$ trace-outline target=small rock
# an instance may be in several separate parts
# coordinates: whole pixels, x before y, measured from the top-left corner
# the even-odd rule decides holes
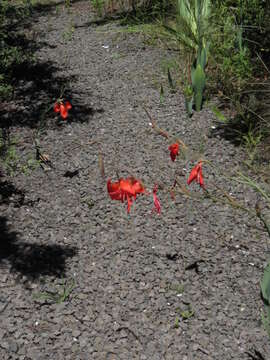
[[[78,330],[73,330],[72,332],[72,336],[76,338],[78,338],[80,336],[81,332]]]
[[[9,344],[9,351],[12,352],[16,353],[18,350],[18,346],[16,342],[12,341],[10,341]]]
[[[1,347],[4,349],[8,350],[9,349],[9,345],[7,341],[5,341],[1,343]]]

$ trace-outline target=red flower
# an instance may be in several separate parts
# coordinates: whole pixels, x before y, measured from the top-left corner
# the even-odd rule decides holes
[[[107,182],[107,189],[110,196],[112,200],[119,200],[123,202],[127,199],[127,211],[129,214],[133,199],[135,200],[137,194],[146,192],[143,186],[140,181],[132,177],[130,177],[126,179],[121,179],[117,182],[111,183],[111,182],[110,178]]]
[[[119,182],[113,183],[112,184],[110,178],[107,182],[107,189],[110,196],[112,200],[122,200],[122,198],[120,190],[120,184]]]
[[[202,161],[200,161],[191,171],[190,175],[187,182],[188,184],[188,185],[195,180],[203,189],[204,187],[204,182],[202,170]]]
[[[66,101],[65,104],[61,101],[62,102],[56,102],[54,105],[54,112],[60,112],[61,117],[64,119],[66,119],[68,115],[68,109],[69,111],[72,107],[70,103],[71,102]]]
[[[159,215],[161,211],[161,205],[159,200],[156,194],[158,189],[158,185],[155,185],[153,190],[153,194],[154,206],[152,210],[153,211],[151,212],[156,211]]]
[[[171,160],[174,162],[176,158],[176,157],[179,153],[179,144],[177,143],[173,143],[175,144],[170,145],[168,149],[170,150],[170,152]]]

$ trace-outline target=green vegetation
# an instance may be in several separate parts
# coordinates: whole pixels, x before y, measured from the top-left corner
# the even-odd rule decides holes
[[[170,290],[176,292],[177,295],[183,294],[184,290],[184,285],[182,284],[174,284],[170,286],[169,289]]]
[[[209,35],[211,8],[211,0],[197,0],[193,1],[185,0],[177,0],[177,12],[175,26],[166,26],[166,27],[176,39],[182,47],[187,55],[186,57],[187,65],[187,75],[185,80],[184,78],[184,92],[186,104],[186,109],[189,116],[192,115],[193,104],[195,104],[196,111],[200,111],[202,107],[203,97],[203,93],[205,88],[206,82],[205,68],[208,60],[209,39],[210,39]]]
[[[1,167],[3,167],[8,175],[14,175],[15,172],[18,168],[18,162],[19,160],[18,155],[16,149],[17,139],[13,138],[10,138],[9,132],[0,129],[0,161]]]
[[[220,103],[226,108],[231,110],[232,118],[234,118],[233,127],[237,127],[239,137],[241,142],[246,143],[246,136],[250,137],[251,133],[253,137],[262,141],[269,136],[270,132],[269,119],[270,112],[267,92],[269,88],[269,55],[269,28],[270,6],[269,2],[258,0],[248,0],[222,1],[214,0],[212,23],[214,31],[212,32],[213,38],[212,45],[210,49],[210,55],[208,70],[209,81],[208,94],[209,97],[218,96]],[[268,45],[265,44],[268,37]],[[231,126],[231,120],[228,125]]]
[[[39,300],[43,300],[59,304],[65,302],[69,299],[72,292],[75,286],[75,282],[73,278],[71,281],[70,281],[62,279],[61,283],[53,290],[48,290],[34,295],[35,298]]]
[[[74,25],[75,24],[71,23],[67,26],[69,27],[62,33],[63,40],[67,42],[72,40],[72,39],[75,29]]]
[[[194,316],[195,313],[193,309],[192,308],[191,304],[188,304],[186,308],[187,309],[177,308],[177,312],[180,316],[182,319],[183,320],[187,320]]]
[[[91,3],[97,12],[98,16],[100,16],[100,18],[103,14],[105,2],[105,0],[90,0]]]
[[[268,264],[264,271],[263,277],[261,283],[261,292],[266,312],[266,316],[265,313],[262,313],[262,321],[265,328],[267,332],[269,337],[270,337],[270,264]]]
[[[29,155],[26,160],[20,159],[19,153],[17,147],[19,140],[15,137],[10,137],[9,131],[0,129],[0,168],[5,171],[8,176],[13,176],[19,171],[23,172],[25,175],[29,175],[33,171],[37,169],[41,165],[41,161],[32,154]]]
[[[7,98],[11,96],[13,88],[12,81],[13,73],[17,66],[23,63],[31,55],[20,43],[21,38],[16,30],[16,25],[24,18],[30,14],[29,1],[25,1],[15,6],[14,3],[8,0],[2,0],[0,3],[0,99]]]

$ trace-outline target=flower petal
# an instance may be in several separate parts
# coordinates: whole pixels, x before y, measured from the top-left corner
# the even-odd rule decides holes
[[[69,101],[67,101],[66,100],[65,105],[66,110],[70,110],[72,107]]]
[[[154,209],[153,207],[152,211],[156,211],[159,215],[161,212],[161,205],[159,200],[156,194],[158,189],[158,185],[155,185],[153,191]]]
[[[60,113],[62,118],[65,119],[67,118],[68,114],[68,113],[64,105],[65,104],[60,104]]]
[[[127,207],[127,211],[129,214],[130,210],[132,203],[132,197],[131,197],[127,195],[127,205],[128,203]]]
[[[204,182],[202,170],[202,168],[201,166],[199,173],[198,180],[198,184],[199,182],[200,187],[204,188]]]
[[[145,191],[145,190],[142,184],[141,183],[141,182],[136,180],[134,184],[132,186],[134,193],[135,191],[135,197],[136,195],[136,194],[140,193],[144,193]]]
[[[203,188],[204,188],[204,182],[202,170],[202,161],[200,161],[191,171],[190,175],[187,182],[189,186],[189,184],[193,181],[196,180],[197,183]]]
[[[198,173],[198,171],[196,167],[194,167],[191,171],[190,175],[187,181],[187,184],[190,185],[190,183],[194,181],[197,177]]]
[[[179,153],[179,144],[177,143],[175,143],[171,145],[167,148],[170,150],[170,156],[172,161],[174,162],[176,158],[176,157]]]
[[[111,183],[111,182],[110,178],[107,182],[107,189],[110,196],[112,200],[122,200],[122,195],[120,189],[119,182]]]
[[[133,184],[131,178],[126,178],[128,179],[121,179],[120,182],[120,187],[121,191],[122,191],[127,194],[133,196],[137,195],[136,194],[134,189],[133,188]]]
[[[136,199],[136,194],[145,192],[145,190],[141,182],[136,179],[132,177],[130,177],[125,179],[121,178],[118,182],[111,183],[111,179],[108,179],[107,184],[107,189],[110,196],[113,200],[127,201],[127,211],[129,214],[133,200]]]
[[[59,112],[60,110],[60,106],[58,102],[55,103],[53,108],[54,112]]]

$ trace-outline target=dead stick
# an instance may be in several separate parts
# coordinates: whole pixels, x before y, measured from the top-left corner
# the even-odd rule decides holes
[[[167,132],[164,130],[160,128],[156,125],[156,121],[154,119],[150,114],[148,110],[147,110],[145,106],[143,106],[143,108],[145,111],[151,122],[151,125],[154,130],[160,135],[168,139],[173,136],[171,135]],[[187,149],[187,146],[181,140],[177,138],[176,141],[178,143],[185,149]]]

